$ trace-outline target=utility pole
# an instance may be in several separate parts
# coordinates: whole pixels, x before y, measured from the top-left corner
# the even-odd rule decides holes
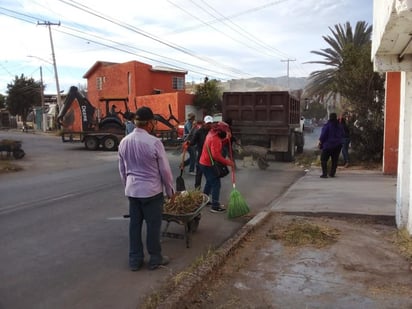
[[[51,30],[51,26],[54,25],[60,26],[60,22],[58,23],[52,23],[48,21],[46,22],[40,22],[36,23],[39,25],[43,25],[48,26],[50,39],[52,54],[53,65],[54,69],[56,85],[57,97],[57,104],[59,108],[60,111],[62,106],[60,91],[58,75],[54,49],[52,34]]]
[[[288,59],[284,60],[281,60],[281,62],[287,62],[287,81],[288,91],[290,90],[289,79],[289,62],[292,61],[296,61],[296,59]]]
[[[42,72],[42,68],[40,65],[40,79],[41,85],[40,83],[41,89],[41,96],[42,114],[42,126],[43,132],[46,132],[47,130],[47,116],[45,112],[44,94],[43,76]]]

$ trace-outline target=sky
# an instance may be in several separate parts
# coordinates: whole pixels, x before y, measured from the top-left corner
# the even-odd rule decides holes
[[[37,81],[43,78],[47,94],[55,93],[57,88],[53,60],[53,49],[60,91],[67,92],[71,86],[87,85],[87,80],[82,77],[97,61],[104,61],[120,63],[136,60],[151,65],[187,70],[186,82],[200,83],[206,77],[223,81],[255,77],[308,77],[311,72],[325,67],[307,62],[324,60],[313,52],[329,47],[323,38],[332,34],[330,28],[348,22],[354,27],[358,21],[364,21],[372,26],[373,0],[224,0],[161,0],[141,1],[124,0],[108,1],[86,0],[0,0],[1,45],[0,52],[0,93],[6,94],[8,84],[12,84],[16,76],[31,77]]]

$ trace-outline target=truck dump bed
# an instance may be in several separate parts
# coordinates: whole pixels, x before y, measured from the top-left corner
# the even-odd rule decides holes
[[[292,96],[286,91],[268,91],[264,92],[227,92],[223,93],[223,103],[222,108],[224,120],[230,118],[232,121],[232,126],[233,134],[241,139],[243,144],[251,144],[266,147],[271,147],[271,140],[274,141],[280,136],[289,136],[294,129],[300,127],[300,101]],[[287,151],[287,144],[286,147],[282,147]]]

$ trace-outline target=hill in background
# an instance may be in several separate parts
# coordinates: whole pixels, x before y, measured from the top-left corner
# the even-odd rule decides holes
[[[279,91],[288,90],[288,80],[287,76],[277,77],[278,78],[270,77],[257,77],[246,79],[235,79],[224,82],[221,83],[223,91]],[[289,77],[289,86],[290,90],[297,90],[302,89],[306,86],[307,82],[307,78],[303,77],[299,78]]]

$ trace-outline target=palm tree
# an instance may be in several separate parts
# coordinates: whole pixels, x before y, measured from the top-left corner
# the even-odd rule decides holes
[[[332,33],[332,36],[323,36],[323,38],[331,47],[323,49],[319,51],[311,51],[311,53],[324,57],[324,60],[306,62],[309,63],[322,64],[328,66],[326,69],[312,72],[309,77],[309,83],[305,90],[305,95],[308,96],[318,95],[323,96],[333,93],[339,93],[339,85],[337,82],[337,76],[339,71],[343,64],[345,48],[361,48],[370,43],[372,30],[372,26],[368,26],[366,22],[360,20],[356,25],[354,33],[350,24],[348,21],[343,27],[341,24],[336,24],[334,28],[328,27]]]
[[[381,160],[383,151],[383,117],[384,95],[384,75],[374,72],[371,57],[371,39],[372,27],[363,21],[356,23],[355,32],[348,22],[343,26],[338,24],[333,28],[329,28],[333,35],[323,37],[330,47],[317,51],[310,52],[325,58],[320,61],[313,61],[309,63],[323,64],[328,67],[324,70],[315,71],[310,74],[308,86],[305,90],[305,97],[318,96],[323,99],[328,96],[341,96],[346,105],[345,109],[351,112],[352,118],[358,125],[352,127],[351,134],[352,148],[362,160]]]

